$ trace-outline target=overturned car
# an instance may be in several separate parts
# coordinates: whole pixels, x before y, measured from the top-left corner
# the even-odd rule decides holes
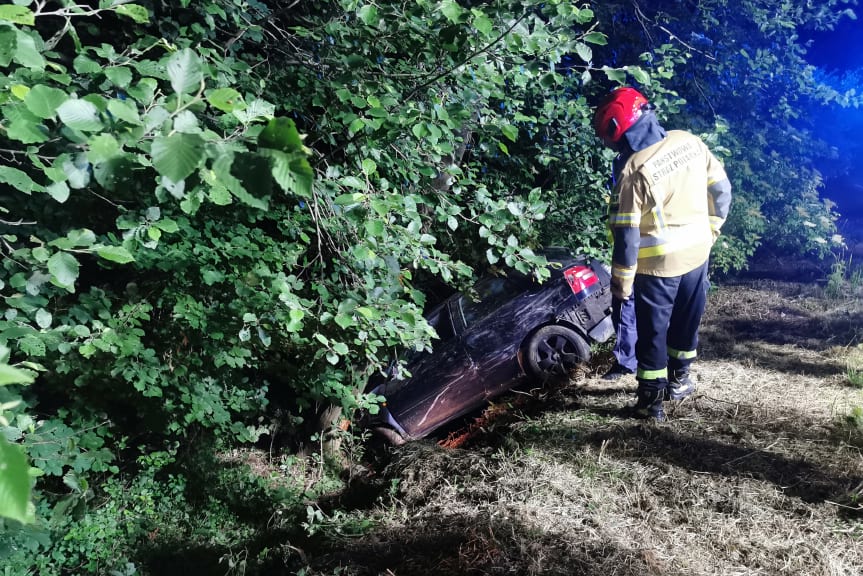
[[[502,276],[488,276],[477,282],[473,291],[476,298],[457,292],[425,315],[439,336],[430,352],[416,352],[403,358],[403,365],[409,374],[402,377],[395,367],[384,381],[372,381],[369,390],[387,399],[377,415],[366,415],[364,423],[395,443],[421,438],[459,417],[476,409],[524,381],[541,384],[550,379],[565,376],[578,365],[590,359],[591,343],[605,341],[612,336],[610,278],[607,267],[597,260],[575,256],[562,248],[542,252],[549,262],[551,277],[540,284],[533,278],[514,271]]]

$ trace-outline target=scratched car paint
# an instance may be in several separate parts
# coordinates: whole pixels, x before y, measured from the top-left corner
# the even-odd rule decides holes
[[[567,374],[579,364],[590,359],[590,343],[606,341],[613,334],[608,270],[600,262],[583,257],[575,257],[563,250],[552,250],[544,253],[550,264],[551,278],[541,284],[527,276],[514,272],[501,276],[486,277],[475,285],[476,301],[466,294],[456,293],[425,315],[439,335],[431,352],[414,353],[404,358],[405,377],[394,367],[387,381],[371,383],[372,391],[385,397],[386,401],[376,416],[367,415],[366,423],[395,443],[421,438],[459,417],[480,407],[492,399],[508,391],[525,378],[537,384]]]

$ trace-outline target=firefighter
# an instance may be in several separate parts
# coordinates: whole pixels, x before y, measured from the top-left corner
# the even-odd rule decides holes
[[[697,136],[682,130],[666,131],[660,124],[648,100],[633,87],[620,87],[608,94],[596,109],[594,120],[596,135],[619,155],[620,168],[617,174],[614,194],[619,200],[618,210],[611,218],[614,240],[612,259],[612,292],[614,297],[624,301],[634,299],[636,320],[637,400],[631,411],[637,417],[665,420],[663,400],[680,400],[694,392],[695,385],[690,375],[690,366],[696,357],[699,326],[706,302],[708,256],[728,213],[731,201],[731,186],[723,166]]]

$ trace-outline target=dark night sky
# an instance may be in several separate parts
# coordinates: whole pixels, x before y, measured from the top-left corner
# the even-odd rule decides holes
[[[809,50],[808,59],[812,64],[832,72],[846,70],[863,67],[863,21],[859,18],[855,20],[844,18],[834,31],[819,32],[812,35],[813,44]]]
[[[810,63],[832,74],[840,74],[845,71],[863,68],[863,19],[859,18],[855,20],[844,18],[834,31],[819,32],[811,35],[812,42],[807,58]],[[834,123],[835,133],[841,137],[832,139],[831,143],[838,147],[840,155],[846,155],[846,166],[863,166],[863,158],[856,158],[860,152],[859,140],[855,136],[863,127],[863,109],[838,109],[835,118],[828,121],[827,129],[824,134],[828,136],[831,132],[829,124]],[[822,194],[838,203],[840,213],[846,216],[863,219],[863,173],[852,167],[851,173],[844,177],[835,177],[828,180]],[[845,140],[850,137],[852,141]]]

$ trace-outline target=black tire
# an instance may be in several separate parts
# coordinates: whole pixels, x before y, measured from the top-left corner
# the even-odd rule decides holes
[[[551,379],[567,377],[573,369],[590,358],[590,347],[581,335],[568,327],[557,325],[549,325],[541,328],[531,335],[523,351],[524,368],[527,376],[538,382],[544,382]]]

